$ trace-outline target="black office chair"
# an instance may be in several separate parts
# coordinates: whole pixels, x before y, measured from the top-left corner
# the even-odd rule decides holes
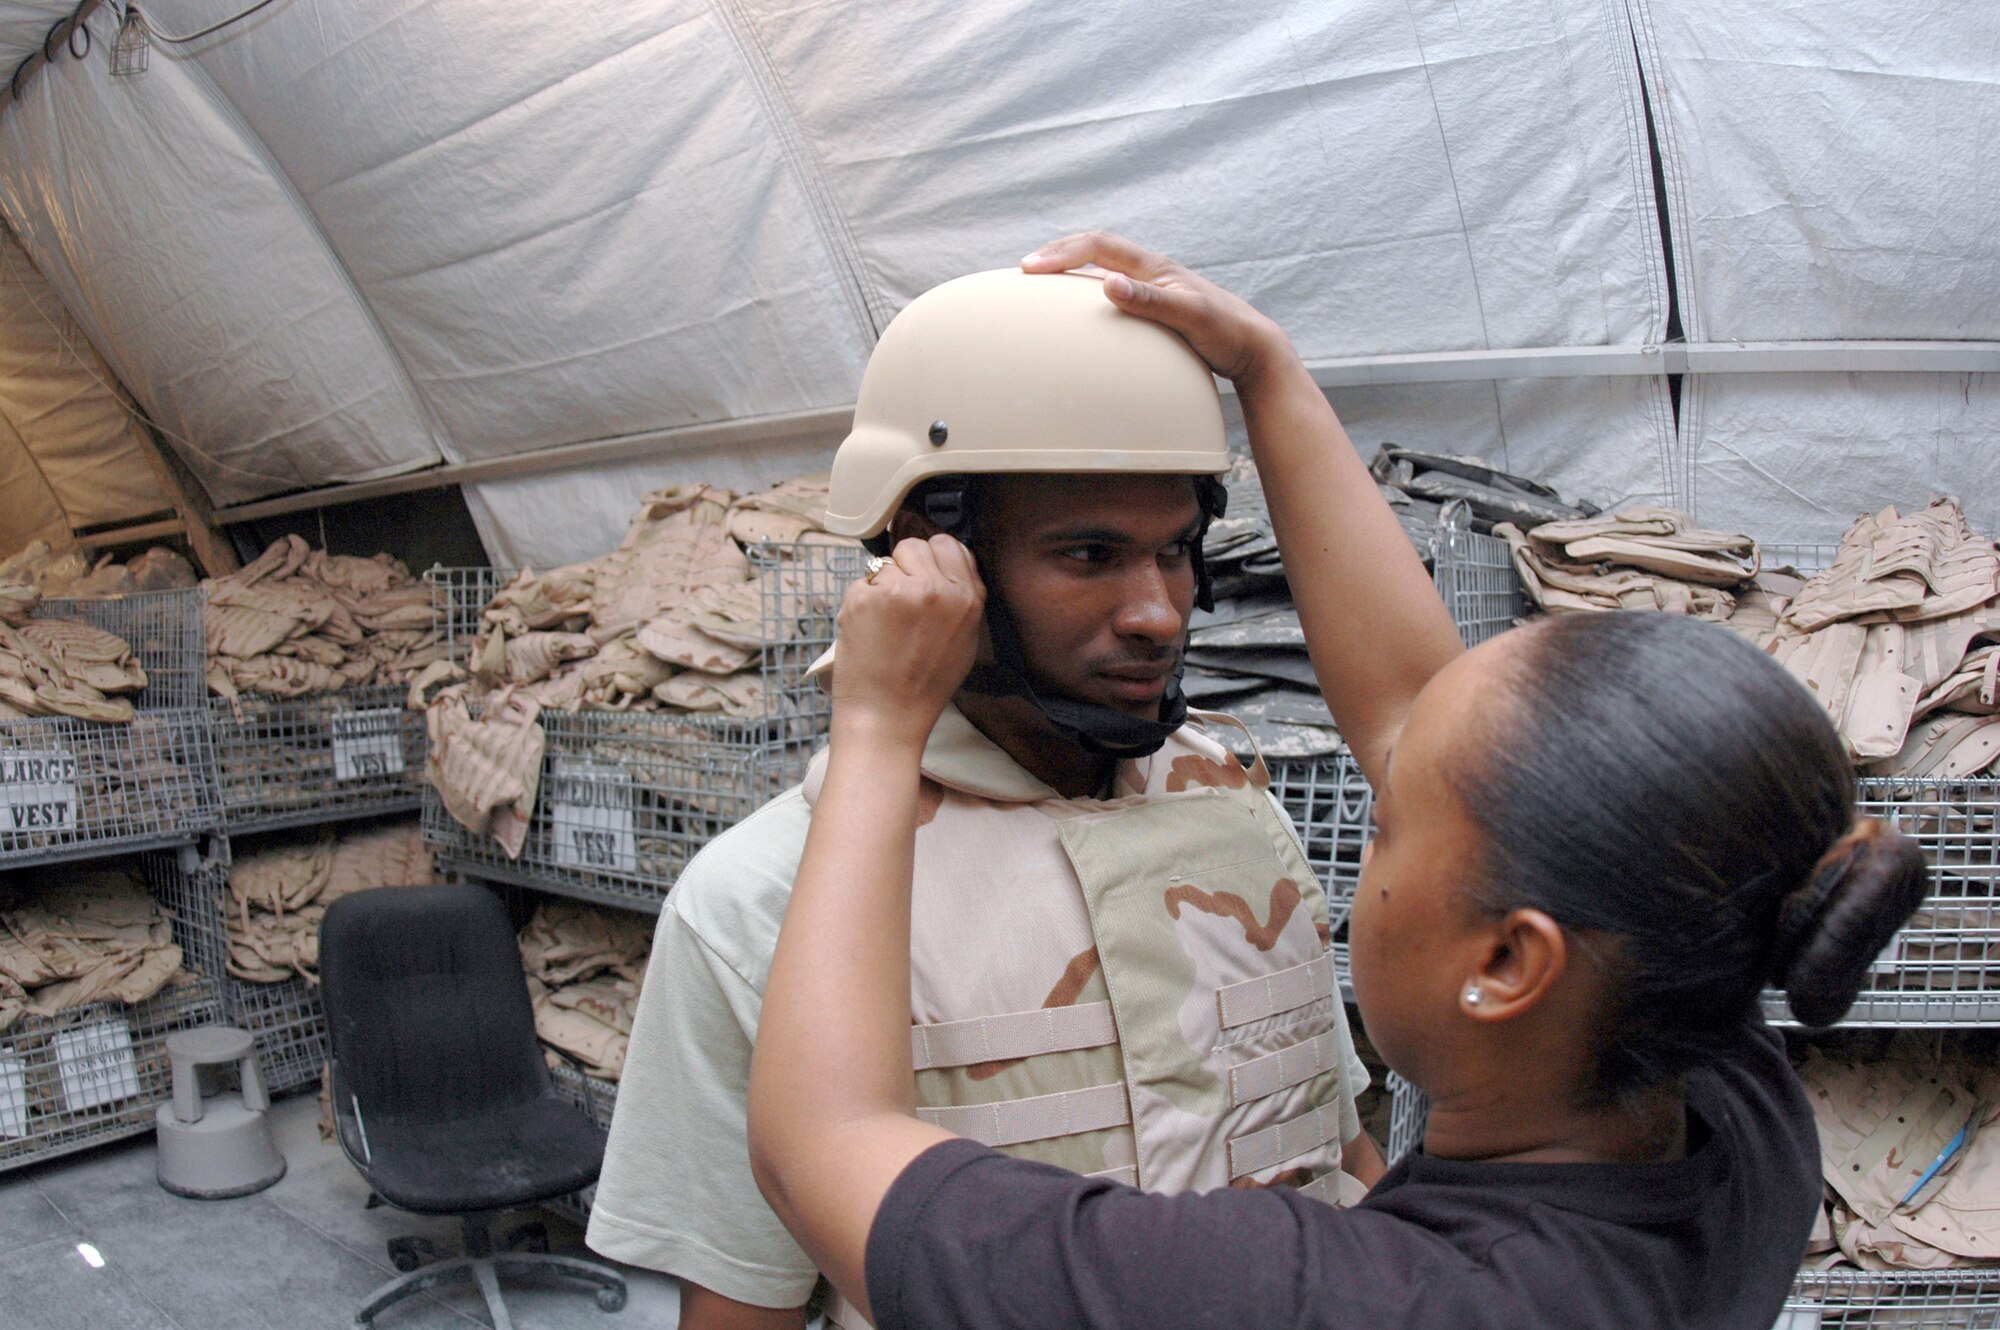
[[[389,1253],[403,1274],[370,1294],[354,1318],[364,1328],[387,1306],[463,1272],[481,1288],[496,1330],[513,1330],[500,1294],[497,1271],[571,1277],[593,1283],[600,1308],[616,1312],[627,1299],[624,1276],[596,1261],[529,1251],[495,1251],[493,1227],[502,1212],[575,1193],[597,1180],[606,1143],[602,1128],[551,1089],[512,925],[500,899],[476,884],[363,891],[334,901],[321,924],[319,965],[331,1039],[332,1096],[341,1147],[382,1201],[409,1212],[463,1216],[464,1255],[419,1265],[428,1243],[392,1238]]]

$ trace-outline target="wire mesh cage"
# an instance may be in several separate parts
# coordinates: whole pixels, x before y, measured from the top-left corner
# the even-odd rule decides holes
[[[316,1085],[328,1052],[327,1024],[316,986],[298,975],[275,982],[257,982],[229,973],[229,873],[237,847],[226,837],[216,836],[203,847],[154,852],[144,858],[147,885],[166,908],[184,952],[185,967],[215,981],[222,1018],[253,1035],[266,1089],[275,1095]]]
[[[1529,605],[1521,587],[1505,539],[1476,532],[1456,523],[1445,523],[1436,530],[1433,582],[1467,646],[1475,646],[1505,631],[1529,612]]]
[[[567,1062],[552,1057],[550,1072],[552,1084],[560,1096],[574,1103],[592,1117],[600,1126],[609,1127],[618,1095],[619,1083],[579,1072]]]
[[[190,844],[149,852],[139,857],[136,864],[147,887],[168,917],[175,941],[183,950],[182,966],[189,972],[221,983],[225,974],[227,939],[221,905],[230,863],[228,842],[218,835],[201,844]]]
[[[422,575],[432,592],[432,604],[437,630],[445,648],[446,658],[462,665],[467,662],[486,607],[500,588],[516,574],[511,570],[488,568],[434,566]]]
[[[602,1127],[609,1128],[618,1093],[618,1083],[579,1073],[566,1063],[558,1062],[550,1068],[551,1081],[558,1094],[573,1103]],[[552,1208],[569,1215],[581,1222],[587,1220],[597,1189],[594,1185],[549,1203]]]
[[[199,709],[140,711],[130,723],[110,725],[61,717],[0,721],[0,869],[186,842],[219,824],[219,804],[206,713]]]
[[[764,756],[765,771],[775,790],[799,782],[831,719],[830,697],[805,675],[809,668],[833,643],[841,598],[847,586],[864,572],[867,554],[858,544],[796,543],[790,544],[763,543],[748,552],[760,584],[761,634],[765,643],[760,668],[767,713],[769,749]]]
[[[329,1053],[328,1025],[317,987],[298,977],[276,983],[256,983],[229,976],[223,983],[223,1006],[230,1023],[253,1034],[266,1087],[273,1095],[317,1087]]]
[[[759,636],[763,644],[759,669],[765,707],[761,716],[745,718],[769,723],[773,738],[805,750],[792,764],[800,775],[812,744],[824,731],[831,705],[817,685],[805,679],[806,670],[833,642],[840,599],[847,585],[865,570],[867,554],[857,543],[827,540],[789,543],[763,542],[749,547],[748,558],[759,585]],[[489,602],[517,575],[512,569],[448,568],[438,566],[426,572],[439,634],[449,659],[466,664]]]
[[[215,981],[199,977],[169,987],[133,1007],[114,1001],[93,1003],[50,1016],[26,1016],[0,1034],[0,1170],[22,1167],[109,1141],[153,1131],[155,1109],[170,1098],[170,1073],[164,1045],[169,1033],[220,1020],[221,1009]]]
[[[1421,1143],[1428,1116],[1429,1102],[1422,1092],[1391,1070],[1387,1075],[1386,1083],[1391,1095],[1391,1108],[1389,1138],[1387,1144],[1387,1158],[1390,1163],[1398,1161]]]
[[[1927,1330],[1983,1330],[2000,1324],[2000,1271],[1973,1269],[1951,1271],[1878,1273],[1849,1269],[1801,1272],[1773,1330]]]
[[[604,903],[656,912],[682,867],[711,839],[799,778],[826,728],[831,708],[816,684],[804,678],[808,667],[831,645],[841,593],[865,567],[865,552],[851,543],[804,543],[755,545],[748,556],[759,583],[762,702],[761,714],[743,719],[672,712],[542,712],[545,750],[536,806],[520,854],[510,858],[496,842],[457,823],[433,788],[424,791],[424,834],[438,851],[440,866],[492,881],[514,883]],[[464,661],[486,604],[510,576],[503,570],[435,568],[429,573],[442,636],[453,659]]]
[[[199,588],[135,593],[111,598],[56,598],[40,601],[31,617],[80,621],[119,637],[130,646],[147,675],[147,686],[131,698],[136,707],[147,710],[199,708],[206,698],[206,663],[203,615],[206,593]]]
[[[1370,786],[1350,754],[1344,753],[1305,759],[1276,759],[1266,762],[1272,777],[1272,791],[1286,810],[1301,838],[1309,862],[1317,873],[1329,897],[1330,921],[1337,929],[1344,919],[1360,875],[1362,854],[1370,833],[1373,797]]]
[[[761,727],[674,713],[542,713],[546,744],[540,789],[520,854],[511,859],[492,837],[470,831],[451,816],[434,788],[425,790],[424,837],[436,850],[440,867],[608,904],[657,912],[676,876],[709,840],[745,817],[779,787],[765,760],[765,730]]]
[[[406,710],[404,689],[370,686],[287,700],[247,695],[234,702],[216,699],[209,712],[217,763],[223,823],[232,831],[264,830],[417,809],[421,804],[425,733],[422,714]]]
[[[1878,958],[1845,1024],[1874,1026],[2000,1024],[2000,776],[1948,780],[1864,776],[1859,783],[1858,812],[1886,820],[1919,842],[1929,866],[1931,894]],[[1775,1022],[1788,1021],[1789,1012],[1782,994],[1768,993],[1764,999],[1767,1016]]]

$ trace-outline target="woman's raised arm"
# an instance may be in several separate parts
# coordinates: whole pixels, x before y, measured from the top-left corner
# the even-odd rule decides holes
[[[1173,328],[1236,389],[1316,675],[1336,723],[1371,783],[1380,788],[1384,760],[1419,690],[1464,647],[1422,564],[1335,414],[1282,329],[1246,302],[1174,262],[1112,234],[1085,233],[1054,242],[1021,261],[1027,272],[1054,272],[1094,264],[1112,273],[1104,289],[1117,308]]]

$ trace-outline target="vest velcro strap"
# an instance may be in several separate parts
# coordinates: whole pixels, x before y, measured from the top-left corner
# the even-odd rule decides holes
[[[1136,1167],[1132,1165],[1118,1167],[1085,1174],[1085,1177],[1095,1179],[1105,1179],[1125,1185],[1137,1187]]]
[[[1232,1178],[1245,1177],[1339,1139],[1341,1107],[1336,1103],[1321,1106],[1299,1116],[1232,1140],[1228,1143],[1229,1173]]]
[[[911,1030],[913,1066],[917,1071],[1023,1058],[1047,1053],[1101,1047],[1116,1043],[1117,1035],[1109,1002],[1098,1002],[916,1026]]]
[[[980,1105],[917,1108],[917,1118],[990,1147],[999,1147],[1129,1125],[1132,1117],[1123,1081],[1082,1089]]]
[[[1271,974],[1225,986],[1216,992],[1220,1025],[1226,1030],[1304,1006],[1334,994],[1335,980],[1333,953],[1327,952],[1311,961]]]
[[[1302,1195],[1337,1208],[1348,1208],[1365,1199],[1369,1188],[1358,1179],[1340,1169],[1324,1173],[1296,1190]]]
[[[1337,1068],[1339,1051],[1336,1033],[1330,1031],[1309,1040],[1245,1062],[1229,1069],[1230,1107],[1274,1094]]]

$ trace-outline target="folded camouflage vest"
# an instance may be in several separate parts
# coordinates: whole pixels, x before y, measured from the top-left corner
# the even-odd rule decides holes
[[[1267,789],[1261,758],[1250,771],[1195,726],[1184,727],[1153,757],[1119,765],[1111,798],[1067,800],[1031,777],[954,710],[946,711],[926,750],[912,889],[912,1047],[919,1117],[1008,1153],[1165,1192],[1293,1184],[1331,1202],[1343,1199],[1340,1148],[1354,1128],[1342,1081],[1351,1053],[1333,967],[1326,897]],[[806,777],[805,798],[816,801],[826,772],[823,752]],[[834,1308],[839,1325],[859,1324],[851,1308]]]

